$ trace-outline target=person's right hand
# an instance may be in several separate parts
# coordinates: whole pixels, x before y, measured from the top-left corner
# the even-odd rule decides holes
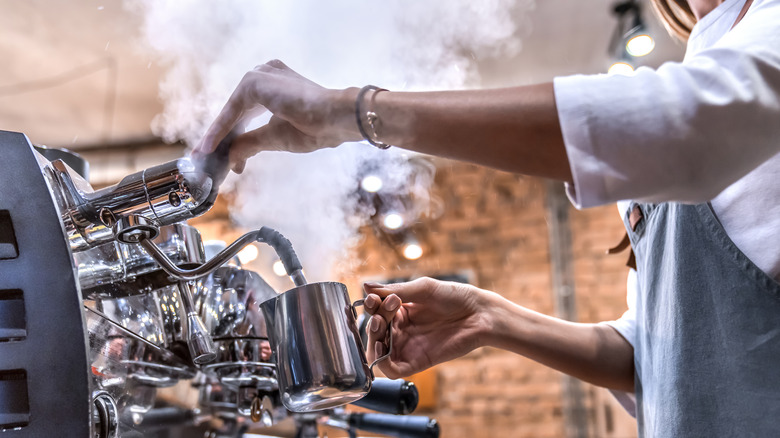
[[[377,365],[386,376],[392,379],[408,376],[440,363],[460,357],[482,345],[481,337],[489,328],[485,312],[487,292],[467,284],[440,281],[429,278],[421,278],[410,282],[384,285],[372,283],[363,284],[368,295],[364,302],[367,312],[372,315],[367,328],[368,336],[367,359],[371,362],[386,353],[384,343],[388,322],[392,321],[393,348],[390,358],[382,361]]]
[[[231,133],[237,134],[230,147],[230,167],[241,174],[247,159],[261,151],[270,150],[296,152],[310,152],[318,149],[337,146],[345,142],[362,140],[355,121],[355,100],[358,90],[354,88],[343,90],[327,89],[303,77],[278,60],[272,60],[253,69],[245,75],[192,154],[200,157],[213,152],[221,141]],[[243,133],[245,125],[253,118],[261,114],[267,109],[272,115],[268,124],[249,132]]]

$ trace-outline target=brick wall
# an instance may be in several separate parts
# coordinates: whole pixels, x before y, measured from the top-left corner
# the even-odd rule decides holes
[[[359,293],[362,280],[464,273],[475,286],[495,291],[516,303],[547,314],[554,313],[545,208],[545,183],[540,179],[518,176],[452,161],[437,161],[438,170],[434,192],[443,202],[444,209],[438,217],[424,219],[414,227],[426,251],[418,261],[407,261],[372,226],[363,229],[364,241],[355,251],[355,265],[342,275],[352,293]],[[420,387],[433,396],[422,413],[435,417],[442,425],[444,437],[564,437],[564,424],[560,374],[519,356],[489,348],[481,348],[462,358],[438,366],[432,371],[414,379]],[[603,252],[622,238],[622,227],[614,205],[585,211],[570,211],[575,284],[579,322],[593,322],[618,318],[625,309],[625,255],[607,256]],[[589,427],[587,437],[635,437],[634,423],[604,390],[584,385]]]

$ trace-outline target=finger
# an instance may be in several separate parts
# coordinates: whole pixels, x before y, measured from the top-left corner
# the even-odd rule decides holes
[[[289,68],[282,61],[278,59],[272,59],[263,64],[256,65],[253,71],[268,72],[273,71],[279,69],[285,69]]]
[[[377,310],[382,301],[380,297],[375,294],[368,294],[364,300],[364,307],[368,313],[372,315],[376,313]]]
[[[438,287],[441,282],[427,277],[423,277],[409,282],[397,283],[383,285],[378,283],[364,283],[364,290],[368,293],[376,294],[381,297],[386,297],[392,294],[396,295],[404,302],[409,302],[422,301],[428,298],[433,291]]]
[[[381,316],[388,322],[393,320],[397,312],[400,308],[402,303],[401,299],[395,294],[391,294],[384,298],[381,304],[378,308],[376,314]]]
[[[319,149],[338,146],[341,142],[327,137],[317,138],[304,133],[287,121],[273,114],[268,123],[254,130],[237,135],[232,142],[230,152],[230,165],[238,173],[242,172],[245,160],[262,151],[282,151],[303,153],[304,152],[311,152]]]
[[[373,315],[369,321],[366,330],[368,336],[367,349],[367,358],[372,361],[379,357],[383,354],[388,325],[387,321],[381,315]],[[380,354],[376,355],[378,351]],[[377,347],[378,345],[382,347]]]
[[[367,312],[372,315],[378,314],[384,317],[387,321],[391,321],[398,310],[402,302],[398,296],[393,294],[387,296],[383,298],[376,294],[370,292],[364,300],[364,306]]]
[[[384,341],[388,324],[387,320],[383,317],[379,315],[373,315],[370,320],[367,327],[368,341],[368,345],[373,345],[371,344],[380,341]]]
[[[394,319],[397,312],[401,305],[401,300],[395,295],[388,296],[384,301],[380,300],[378,296],[373,294],[366,298],[374,311],[369,310],[369,314],[373,313],[367,326],[368,344],[370,346],[377,342],[384,342],[390,322]]]
[[[338,146],[339,142],[321,141],[298,130],[295,126],[276,116],[272,116],[268,124],[256,129],[237,136],[234,140],[231,147],[231,167],[262,151],[282,151],[298,153],[312,152],[319,149]]]
[[[397,349],[395,346],[389,357],[386,358],[377,363],[377,365],[384,375],[392,379],[395,379],[408,376],[408,375],[412,374],[409,364],[398,358]],[[373,343],[368,343],[369,346],[373,345],[373,348],[369,348],[369,354],[367,355],[372,363],[383,356],[388,353],[388,346],[383,342],[378,341]]]
[[[214,120],[199,144],[194,151],[199,154],[207,154],[213,152],[221,140],[225,138],[236,126],[241,121],[244,110],[243,97],[239,95],[239,89],[237,89]]]
[[[381,342],[376,342],[372,345],[374,345],[374,352],[375,356],[377,359],[385,355],[387,350],[386,351],[386,346]]]
[[[242,173],[245,167],[247,160],[258,153],[265,150],[283,150],[291,140],[291,134],[280,128],[277,123],[270,123],[251,131],[239,135],[234,139],[229,152],[229,164],[233,171],[238,174]]]
[[[386,343],[388,330],[395,331],[394,335],[395,339],[393,356],[378,363],[379,369],[388,377],[393,378],[397,378],[409,375],[408,364],[404,364],[393,362],[393,357],[398,361],[398,348],[402,348],[398,340],[399,333],[396,325],[390,326],[384,318],[379,315],[374,315],[369,322],[367,328],[368,339],[366,353],[367,360],[371,363],[386,354],[388,346]]]
[[[266,64],[274,68],[291,70],[287,65],[280,60],[278,59],[269,60]]]
[[[313,83],[312,81],[306,78],[288,66],[280,60],[275,59],[268,62],[262,66],[259,66],[261,71],[274,71],[282,74],[289,77],[293,77],[304,80],[309,83]]]
[[[316,149],[313,145],[314,139],[304,134],[298,130],[292,125],[284,120],[276,116],[272,116],[268,123],[254,130],[241,134],[234,139],[231,151],[235,150],[235,158],[248,158],[262,151],[282,151],[305,152]]]
[[[245,169],[246,163],[246,159],[241,158],[243,159],[238,159],[234,161],[230,161],[234,163],[231,167],[232,171],[238,175],[242,174]]]
[[[250,98],[251,90],[250,84],[257,81],[257,73],[253,72],[249,72],[242,79],[222,109],[209,128],[199,144],[195,149],[196,154],[205,154],[213,152],[216,148],[221,140],[225,138],[230,132],[237,131],[243,131],[243,125],[247,120],[257,116],[266,109]]]
[[[422,370],[423,369],[415,369],[408,362],[402,361],[394,361],[392,356],[377,363],[377,367],[385,376],[391,379],[395,379],[404,378]],[[384,347],[380,347],[382,350],[384,353]]]

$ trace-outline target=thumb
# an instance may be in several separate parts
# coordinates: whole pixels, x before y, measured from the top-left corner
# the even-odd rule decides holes
[[[262,151],[268,150],[272,151],[277,150],[284,150],[282,146],[289,140],[290,134],[286,132],[287,128],[283,126],[284,122],[272,119],[269,123],[251,131],[240,134],[232,142],[229,155],[230,168],[237,174],[242,174],[248,159]],[[197,149],[194,153],[198,153]]]
[[[388,284],[372,283],[364,283],[364,290],[368,293],[378,294],[382,299],[392,294],[396,295],[404,302],[421,302],[427,300],[432,294],[438,286],[440,282],[428,277],[423,277],[412,281]]]
[[[254,130],[246,132],[236,137],[233,143],[233,147],[242,150],[242,156],[248,157],[263,151],[281,151],[306,152],[317,148],[311,147],[314,139],[300,131],[287,121],[276,116],[272,116],[268,123]]]

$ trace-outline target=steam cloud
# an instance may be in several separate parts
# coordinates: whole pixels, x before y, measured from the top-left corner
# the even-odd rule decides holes
[[[182,140],[195,145],[245,72],[275,57],[305,76],[329,88],[343,88],[371,83],[393,90],[445,89],[479,85],[475,59],[498,56],[511,56],[521,48],[517,25],[534,6],[534,0],[407,0],[385,1],[246,0],[225,2],[197,1],[126,0],[127,8],[143,15],[143,36],[168,72],[160,85],[160,95],[165,104],[152,129],[168,141]],[[333,264],[341,259],[354,240],[357,228],[373,211],[359,211],[356,193],[361,170],[380,164],[386,182],[384,190],[425,192],[431,178],[422,178],[421,187],[406,186],[411,170],[402,150],[378,151],[364,144],[354,144],[308,154],[263,153],[250,160],[243,176],[230,181],[237,196],[232,218],[242,227],[255,228],[265,225],[277,228],[292,240],[311,280],[329,280]]]

